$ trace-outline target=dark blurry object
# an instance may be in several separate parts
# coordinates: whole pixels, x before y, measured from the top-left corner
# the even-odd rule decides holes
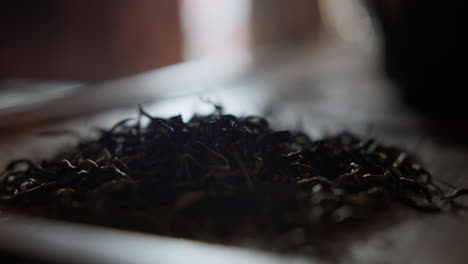
[[[381,26],[383,36],[385,68],[390,77],[401,87],[405,98],[410,105],[433,116],[449,113],[456,115],[465,115],[467,108],[464,97],[465,87],[468,81],[465,67],[461,66],[465,63],[468,44],[465,37],[467,20],[465,5],[460,1],[451,1],[447,2],[431,0],[422,1],[379,0],[377,1],[367,1]]]
[[[16,77],[40,79],[97,80],[109,79],[179,62],[181,58],[181,39],[178,2],[169,0],[159,1],[128,1],[122,0],[86,1],[70,1],[48,0],[37,1],[19,0],[11,1],[2,1],[0,12],[0,30],[2,37],[0,44],[0,78]]]

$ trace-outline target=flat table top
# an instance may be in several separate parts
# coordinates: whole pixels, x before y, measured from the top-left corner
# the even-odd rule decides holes
[[[4,166],[8,160],[24,156],[43,157],[71,138],[66,136],[38,137],[36,131],[70,129],[85,135],[97,127],[108,127],[118,120],[136,115],[136,105],[142,103],[149,113],[165,117],[182,113],[186,118],[195,112],[207,113],[212,110],[211,106],[202,102],[200,97],[224,104],[226,112],[238,115],[249,114],[267,115],[275,128],[300,128],[314,136],[345,130],[368,136],[374,136],[386,144],[394,144],[419,155],[423,163],[436,178],[457,186],[468,186],[468,150],[465,142],[456,140],[461,131],[449,131],[450,127],[457,128],[456,121],[443,121],[435,125],[405,107],[401,102],[395,89],[375,68],[375,64],[360,55],[348,50],[327,47],[318,53],[305,50],[271,59],[252,60],[250,56],[236,56],[231,59],[187,63],[122,79],[81,88],[76,94],[45,104],[0,112],[2,133],[0,139],[0,165]],[[343,230],[334,238],[340,257],[336,259],[312,259],[316,262],[361,263],[464,263],[468,260],[468,216],[467,212],[429,214],[398,206],[378,216],[372,224]],[[7,240],[19,235],[14,232],[22,227],[9,228],[10,220],[0,221],[0,230],[10,230],[9,236],[0,239],[0,248],[15,241]],[[273,255],[270,260],[280,263],[290,258],[299,262],[305,259]],[[446,137],[440,138],[431,128],[441,127]],[[205,253],[197,254],[195,249],[191,259],[203,261]],[[252,259],[264,257],[263,253],[247,251]],[[181,258],[163,259],[171,263],[182,262]],[[41,222],[37,224],[38,230],[51,227]],[[126,264],[125,257],[112,260]],[[59,241],[57,237],[49,239],[51,245]],[[174,248],[182,247],[190,241],[179,244],[175,243]],[[211,250],[219,252],[219,247],[206,246]],[[83,247],[81,252],[91,252],[89,248]],[[166,238],[153,237],[159,241]],[[113,232],[109,239],[115,239]],[[92,259],[98,264],[99,259]],[[25,250],[19,247],[14,250]],[[26,223],[34,227],[34,223]]]

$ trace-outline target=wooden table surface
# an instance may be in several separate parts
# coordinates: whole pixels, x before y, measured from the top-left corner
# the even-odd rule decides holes
[[[314,137],[346,129],[366,136],[374,136],[386,144],[394,144],[419,155],[423,163],[436,178],[458,186],[468,186],[468,152],[466,141],[457,126],[457,120],[434,123],[408,109],[402,104],[394,87],[376,70],[376,64],[363,55],[342,47],[321,47],[318,52],[305,49],[278,56],[265,56],[255,60],[248,56],[234,56],[218,60],[188,63],[123,79],[82,88],[79,93],[41,105],[32,106],[0,112],[2,133],[0,139],[0,165],[4,165],[10,159],[23,156],[44,157],[65,142],[69,142],[70,137],[38,137],[36,131],[43,130],[73,129],[87,136],[94,127],[108,127],[116,121],[136,115],[136,104],[143,103],[147,111],[158,116],[167,116],[181,114],[186,118],[195,112],[209,113],[212,107],[202,102],[200,97],[224,104],[226,112],[238,115],[247,114],[265,114],[276,128],[304,129]],[[315,262],[348,263],[468,263],[468,214],[464,212],[445,212],[433,214],[424,213],[396,205],[368,223],[336,232],[331,240],[336,246],[338,259],[314,259]],[[445,137],[439,137],[440,133],[434,133],[434,127],[443,132]],[[8,229],[8,222],[3,222],[0,227]],[[277,256],[278,263],[286,259]]]

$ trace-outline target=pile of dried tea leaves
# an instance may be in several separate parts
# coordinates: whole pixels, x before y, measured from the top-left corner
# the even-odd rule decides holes
[[[307,243],[308,237],[323,225],[368,216],[395,201],[423,210],[438,210],[456,205],[455,198],[468,192],[464,189],[455,189],[447,193],[434,183],[429,172],[419,165],[411,155],[397,148],[382,145],[374,139],[362,139],[347,132],[313,141],[306,134],[272,130],[264,118],[255,116],[239,117],[224,114],[218,107],[213,114],[206,116],[195,115],[186,123],[178,116],[167,119],[153,117],[140,108],[139,118],[122,120],[109,130],[102,131],[98,139],[80,143],[73,150],[58,154],[55,158],[37,163],[28,159],[14,160],[0,176],[0,203],[14,211],[60,219],[111,226],[160,234],[225,243],[235,243],[246,238],[268,241],[292,230],[301,230],[305,237],[301,243]],[[141,125],[144,118],[148,125]]]

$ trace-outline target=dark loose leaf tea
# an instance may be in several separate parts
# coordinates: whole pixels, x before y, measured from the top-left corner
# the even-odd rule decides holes
[[[123,228],[173,236],[190,238],[221,243],[238,243],[248,238],[254,238],[267,243],[289,232],[301,233],[299,241],[283,240],[284,248],[309,241],[311,235],[325,225],[366,217],[396,201],[418,209],[436,211],[457,205],[453,199],[468,192],[464,189],[455,189],[447,193],[434,183],[430,173],[415,161],[413,156],[395,147],[384,146],[374,139],[363,139],[346,132],[314,141],[303,133],[273,130],[266,119],[257,116],[237,117],[225,114],[219,106],[213,114],[205,116],[194,115],[187,123],[179,116],[166,119],[153,117],[140,108],[138,118],[122,120],[109,130],[102,131],[98,139],[81,142],[74,149],[39,163],[26,158],[10,162],[0,177],[0,203],[12,212]]]

